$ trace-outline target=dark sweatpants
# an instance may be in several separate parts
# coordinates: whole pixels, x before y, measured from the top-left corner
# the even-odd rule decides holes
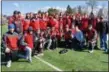
[[[57,39],[55,38],[53,38],[52,41],[51,49],[56,49],[57,45]]]
[[[72,40],[70,39],[65,39],[65,47],[68,48],[72,48]]]
[[[74,48],[76,50],[82,50],[83,48],[83,42],[78,41],[76,38],[73,38],[72,41],[72,48]]]
[[[93,43],[89,42],[89,50],[93,50],[96,44],[97,43]]]
[[[13,51],[10,53],[5,53],[5,57],[6,61],[12,60],[13,61],[17,61],[18,59],[18,51]]]

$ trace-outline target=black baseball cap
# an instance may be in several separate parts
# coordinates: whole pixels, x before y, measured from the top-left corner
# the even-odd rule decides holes
[[[20,10],[19,12],[18,10],[18,14],[21,14]]]
[[[14,14],[18,14],[18,11],[16,10],[12,13]]]

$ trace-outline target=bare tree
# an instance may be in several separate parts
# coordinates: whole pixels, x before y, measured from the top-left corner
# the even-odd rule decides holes
[[[95,0],[90,0],[85,3],[89,6],[90,6],[92,11],[90,12],[93,12],[94,7],[98,6],[97,5],[97,1]]]

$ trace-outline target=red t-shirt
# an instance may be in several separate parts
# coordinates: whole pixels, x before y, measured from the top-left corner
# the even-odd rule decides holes
[[[40,20],[40,29],[45,30],[46,30],[47,26],[47,22],[45,20],[41,19]]]
[[[26,33],[24,37],[24,41],[27,43],[27,47],[28,46],[31,48],[33,48],[33,35],[28,33]]]
[[[54,23],[54,25],[55,29],[59,29],[59,21],[55,19],[54,20],[55,25]]]
[[[7,47],[11,49],[12,50],[18,50],[18,44],[17,46],[18,42],[18,35],[16,34],[10,35],[10,34],[6,36],[6,43]]]
[[[88,18],[82,18],[82,21],[81,30],[86,30],[88,27]]]
[[[28,30],[30,24],[30,20],[29,19],[25,19],[23,23],[23,31],[24,31]]]
[[[30,25],[33,29],[35,31],[39,29],[40,29],[39,20],[38,18],[38,20],[30,21]]]

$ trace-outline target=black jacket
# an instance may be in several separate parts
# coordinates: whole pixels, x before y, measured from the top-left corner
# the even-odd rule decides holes
[[[107,21],[107,32],[109,35],[109,21]]]
[[[82,24],[81,25],[81,20],[77,20],[77,18],[74,23],[76,23],[74,24],[80,27],[78,28],[80,28]]]
[[[102,21],[104,22],[99,22],[97,25],[97,30],[100,34],[105,33],[107,34],[109,31],[109,26],[107,21]]]

